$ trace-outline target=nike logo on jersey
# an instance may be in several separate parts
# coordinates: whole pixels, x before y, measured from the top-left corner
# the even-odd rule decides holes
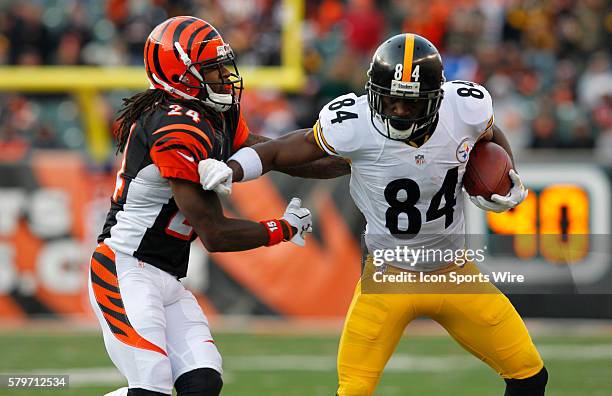
[[[194,158],[191,156],[189,156],[179,151],[178,150],[178,154],[182,156],[184,158],[191,162],[194,162]]]

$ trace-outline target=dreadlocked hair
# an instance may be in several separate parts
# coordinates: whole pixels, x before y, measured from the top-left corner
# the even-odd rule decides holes
[[[128,98],[124,98],[122,107],[118,112],[117,122],[120,122],[115,135],[117,142],[117,153],[123,152],[127,143],[131,126],[142,116],[144,122],[154,109],[159,105],[165,105],[166,101],[170,98],[169,94],[162,90],[156,89],[148,89],[148,90],[138,93]]]
[[[159,89],[148,89],[123,100],[123,106],[118,112],[117,122],[120,122],[115,135],[117,142],[117,153],[123,152],[127,143],[131,127],[136,121],[141,120],[142,125],[146,125],[149,116],[152,114],[153,110],[167,108],[172,103],[180,104],[187,108],[191,108],[200,112],[211,124],[215,126],[213,129],[217,139],[224,138],[216,135],[218,130],[224,130],[223,126],[224,120],[230,122],[231,131],[235,129],[240,112],[239,106],[234,107],[231,112],[219,113],[212,110],[199,101],[174,98],[168,93]]]

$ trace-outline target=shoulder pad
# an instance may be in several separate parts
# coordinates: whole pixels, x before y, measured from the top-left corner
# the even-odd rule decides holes
[[[160,109],[156,115],[156,121],[147,125],[147,130],[150,141],[149,146],[149,154],[153,163],[158,167],[162,176],[168,178],[178,178],[198,182],[199,178],[197,168],[199,161],[207,158],[212,151],[214,140],[214,131],[204,115],[194,110],[172,103],[167,109]]]
[[[185,104],[170,103],[167,107],[165,106],[157,110],[159,125],[160,126],[172,124],[187,124],[202,128],[201,124],[207,125],[210,123],[206,119],[207,115]]]
[[[452,103],[456,118],[475,131],[475,135],[479,136],[493,124],[493,112],[492,99],[486,88],[476,83],[467,81],[451,81],[445,83],[442,87],[444,90],[444,100],[448,100]]]
[[[331,155],[348,156],[360,146],[360,140],[358,136],[358,132],[362,123],[365,122],[364,104],[364,100],[366,100],[365,106],[367,107],[367,100],[365,96],[357,97],[353,92],[336,98],[325,105],[321,110],[319,114],[319,118],[314,128],[315,138],[320,147],[326,152]]]

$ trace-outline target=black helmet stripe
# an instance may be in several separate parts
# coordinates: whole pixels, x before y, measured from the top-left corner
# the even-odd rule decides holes
[[[155,40],[157,41],[155,44],[153,51],[153,60],[156,71],[159,73],[158,77],[163,81],[168,81],[168,80],[160,64],[159,57],[159,49],[160,45],[159,42],[161,42],[163,36],[168,28],[172,23],[171,19],[163,28],[158,36]]]
[[[197,19],[195,18],[190,18],[180,23],[176,28],[173,34],[173,50],[174,54],[178,61],[179,59],[180,61],[180,56],[175,46],[174,48],[174,43],[176,42],[180,42],[180,37],[183,31],[189,26],[197,21]],[[189,47],[185,48],[182,49],[187,52]]]
[[[149,48],[151,41],[152,40],[147,40],[145,46],[144,52],[145,56],[145,60],[148,59],[149,53]],[[155,80],[153,80],[151,72],[150,67],[146,67],[145,69],[149,79],[149,81],[153,82]]]
[[[210,27],[210,25],[206,24],[205,25],[200,27],[193,32],[189,38],[187,44],[187,48],[185,48],[185,52],[186,51],[191,55],[192,55],[190,51],[194,41],[196,37],[201,31]]]
[[[169,81],[162,68],[160,64],[159,57],[159,49],[160,45],[159,43],[155,43],[155,45],[153,53],[153,59],[155,67],[155,68],[159,74],[158,78],[162,80],[163,81]]]
[[[206,46],[208,41],[219,36],[216,30],[212,29],[202,40],[197,55],[195,59],[197,60]]]
[[[158,35],[155,39],[156,41],[161,42],[164,34],[168,28],[172,23],[172,20],[168,20],[165,25]]]

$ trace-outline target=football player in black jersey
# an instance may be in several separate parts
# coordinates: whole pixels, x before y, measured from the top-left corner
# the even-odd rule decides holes
[[[178,280],[186,275],[191,242],[198,236],[209,252],[238,251],[274,245],[287,240],[303,246],[305,233],[311,231],[311,214],[296,197],[291,201],[282,217],[257,222],[225,216],[217,193],[203,190],[199,183],[198,162],[208,158],[226,161],[236,150],[265,140],[250,133],[240,111],[242,80],[236,66],[232,50],[212,25],[198,18],[184,16],[169,19],[157,26],[147,39],[144,51],[145,68],[151,88],[126,100],[119,116],[118,147],[123,156],[106,222],[91,261],[89,285],[90,301],[102,328],[106,348],[113,362],[127,379],[129,387],[116,390],[108,395],[170,395],[174,386],[179,396],[217,396],[222,386],[221,358],[212,338],[206,317],[193,296]],[[330,168],[345,173],[347,165],[343,160],[327,160],[284,170],[293,175],[330,177]]]

